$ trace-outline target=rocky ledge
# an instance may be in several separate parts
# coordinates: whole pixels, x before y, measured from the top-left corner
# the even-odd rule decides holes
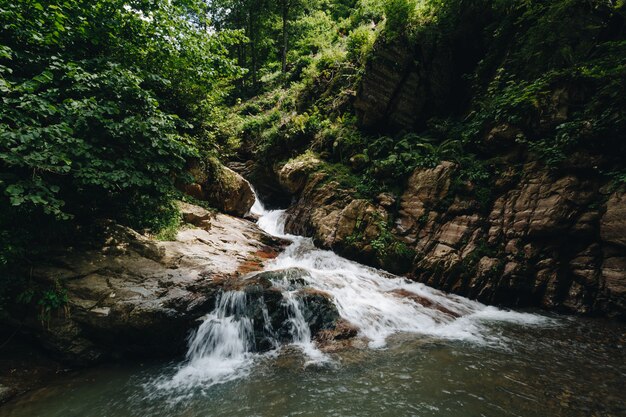
[[[23,305],[6,320],[8,324],[35,339],[58,358],[66,362],[84,364],[106,358],[131,355],[154,356],[174,354],[184,350],[189,330],[197,326],[196,320],[212,309],[216,294],[226,283],[262,269],[265,261],[276,256],[285,243],[266,234],[251,222],[219,213],[213,213],[196,206],[181,203],[185,224],[179,231],[174,241],[157,241],[128,228],[112,223],[104,223],[102,237],[89,244],[60,250],[35,264],[29,272],[34,287],[42,289],[56,289],[56,297],[68,299],[63,306],[48,312],[35,305]]]

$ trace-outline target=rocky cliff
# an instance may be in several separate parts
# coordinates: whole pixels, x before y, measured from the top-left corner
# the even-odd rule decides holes
[[[344,113],[335,126],[312,137],[308,151],[293,159],[296,148],[273,159],[274,179],[293,200],[286,226],[288,232],[312,236],[317,244],[364,263],[406,275],[431,286],[494,304],[510,306],[537,306],[560,311],[626,317],[626,232],[624,191],[626,186],[625,147],[626,103],[618,92],[625,79],[623,51],[626,27],[622,9],[579,2],[565,9],[549,3],[536,8],[489,9],[496,14],[482,13],[481,6],[464,4],[425,24],[381,32],[356,86],[352,102],[355,126]],[[571,34],[557,30],[564,21],[574,22]],[[567,43],[569,49],[554,50]],[[555,39],[545,40],[553,32]]]
[[[399,272],[431,286],[479,300],[486,303],[510,306],[536,306],[567,312],[625,317],[626,309],[626,204],[624,192],[612,190],[599,179],[570,172],[554,173],[536,162],[527,161],[522,170],[499,179],[491,201],[487,205],[469,196],[464,188],[471,184],[454,184],[456,164],[444,161],[435,168],[417,168],[409,179],[405,191],[397,197],[383,194],[373,201],[355,198],[350,190],[344,189],[325,174],[318,172],[310,173],[297,201],[288,211],[287,231],[312,236],[317,244],[367,264]],[[401,245],[405,250],[393,250],[394,245]],[[376,245],[385,245],[385,251]]]

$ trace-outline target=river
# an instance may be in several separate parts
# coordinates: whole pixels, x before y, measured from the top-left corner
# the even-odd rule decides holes
[[[287,283],[273,282],[282,290],[290,312],[292,341],[263,354],[252,352],[252,320],[245,315],[246,293],[234,290],[220,295],[215,307],[191,337],[184,361],[107,366],[69,374],[0,408],[1,416],[143,416],[513,416],[626,416],[623,388],[626,378],[625,328],[621,324],[600,320],[566,317],[534,311],[503,310],[449,294],[349,261],[331,252],[316,248],[310,239],[283,233],[284,211],[268,211],[257,201],[252,211],[259,216],[258,226],[272,235],[288,239],[292,244],[265,268],[269,271],[296,267],[308,271],[304,278],[308,286],[330,294],[342,318],[358,328],[359,345],[332,353],[319,350],[300,311],[298,301]],[[425,304],[416,302],[410,296],[429,301]]]

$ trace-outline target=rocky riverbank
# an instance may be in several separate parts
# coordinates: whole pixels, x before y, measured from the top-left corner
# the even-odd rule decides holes
[[[548,309],[573,313],[600,315],[623,318],[626,310],[626,255],[623,193],[611,189],[598,179],[581,173],[581,167],[564,172],[553,172],[532,161],[526,161],[520,174],[506,175],[499,179],[489,201],[480,201],[465,189],[472,184],[459,184],[454,181],[457,166],[451,162],[443,162],[435,168],[419,168],[410,176],[402,195],[382,194],[373,200],[355,198],[355,190],[343,187],[321,168],[321,163],[313,158],[305,164],[301,158],[277,167],[275,175],[285,190],[295,196],[297,202],[288,209],[287,232],[312,236],[318,245],[364,263],[404,274],[428,285],[492,304],[511,306],[539,306]]]

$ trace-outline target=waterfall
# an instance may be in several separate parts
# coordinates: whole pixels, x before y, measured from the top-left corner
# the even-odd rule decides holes
[[[161,387],[166,389],[192,387],[197,384],[210,385],[224,382],[241,376],[246,373],[251,357],[251,349],[253,342],[253,324],[250,318],[245,316],[246,304],[246,294],[242,291],[221,292],[217,297],[214,310],[206,316],[196,332],[191,335],[185,364],[178,371],[171,380],[161,382]]]
[[[286,214],[284,210],[267,211],[258,198],[250,212],[259,217],[258,226],[269,234],[290,240],[291,244],[275,259],[266,266],[266,271],[298,267],[309,272],[305,278],[307,286],[331,295],[341,317],[358,328],[359,336],[367,340],[371,349],[385,346],[388,337],[397,332],[413,333],[431,337],[471,341],[475,343],[502,343],[497,335],[490,335],[486,321],[506,321],[521,324],[538,324],[549,320],[541,316],[497,309],[459,296],[451,295],[388,273],[347,260],[330,251],[317,249],[310,238],[285,234],[284,227]],[[231,380],[245,375],[255,357],[254,350],[253,320],[246,315],[246,293],[241,291],[229,291],[219,295],[213,312],[207,315],[195,333],[191,336],[186,360],[171,380],[162,383],[162,388],[177,388],[201,385],[205,387]],[[295,292],[287,282],[273,282],[283,293],[283,306],[287,309],[292,344],[300,349],[312,363],[328,362],[328,356],[318,350],[312,340],[310,328],[303,315],[301,302],[294,296]],[[267,306],[262,305],[264,332],[273,336]],[[274,340],[274,347],[279,348],[279,342]]]

